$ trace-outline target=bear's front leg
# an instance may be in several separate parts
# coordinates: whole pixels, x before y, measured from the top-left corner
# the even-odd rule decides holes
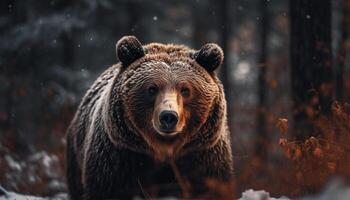
[[[111,165],[114,159],[112,155],[108,155],[105,150],[99,151],[99,149],[93,149],[88,153],[86,153],[85,162],[83,172],[83,180],[84,194],[83,199],[88,200],[94,200],[112,198],[112,192],[114,187],[114,183],[116,176],[116,166]]]
[[[139,193],[137,179],[138,181],[138,174],[142,172],[135,167],[135,166],[139,159],[134,153],[126,149],[121,149],[114,146],[103,133],[98,133],[99,140],[92,140],[90,147],[85,154],[85,162],[83,172],[84,194],[84,199],[89,200],[118,199],[130,199]]]
[[[193,152],[178,161],[178,167],[181,173],[189,182],[191,188],[191,192],[194,197],[198,197],[209,192],[209,188],[207,186],[207,180],[214,180],[220,182],[224,184],[228,182],[232,181],[233,173],[233,163],[232,159],[231,148],[227,141],[221,140],[215,146],[209,149],[200,151]]]
[[[88,141],[90,142],[85,151],[83,165],[82,170],[82,174],[84,193],[83,199],[90,200],[98,200],[116,198],[112,195],[117,191],[121,188],[119,188],[124,179],[122,170],[120,169],[121,161],[118,154],[118,150],[109,140],[107,135],[102,129],[97,129],[92,132]]]

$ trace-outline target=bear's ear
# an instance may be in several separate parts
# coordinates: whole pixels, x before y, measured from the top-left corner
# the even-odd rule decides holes
[[[209,43],[201,47],[201,49],[196,52],[195,52],[193,56],[197,63],[203,67],[209,72],[213,72],[214,71],[222,64],[224,57],[223,51],[222,50],[218,45],[213,43]]]
[[[120,62],[122,63],[124,67],[127,67],[128,66],[136,60],[146,55],[145,54],[145,53],[141,43],[139,41],[135,36],[124,36],[117,42],[116,47],[116,52]]]

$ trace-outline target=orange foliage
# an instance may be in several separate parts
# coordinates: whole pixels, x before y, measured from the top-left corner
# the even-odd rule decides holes
[[[332,106],[332,114],[329,116],[322,116],[314,122],[315,129],[317,137],[311,137],[304,141],[289,141],[285,138],[281,138],[279,144],[282,149],[284,154],[293,163],[293,172],[296,177],[298,185],[301,189],[301,190],[316,191],[323,187],[326,182],[333,176],[338,175],[350,179],[350,146],[348,145],[350,142],[350,105],[346,103],[342,104],[336,101]],[[285,132],[285,129],[280,129],[281,133]]]
[[[309,135],[315,135],[303,141],[298,141],[291,139],[287,139],[286,135],[288,130],[288,120],[281,118],[277,120],[276,125],[281,134],[278,144],[269,141],[266,148],[270,155],[263,159],[258,156],[251,155],[247,157],[243,164],[234,181],[239,188],[237,190],[238,195],[243,191],[251,188],[257,190],[264,190],[269,192],[276,197],[284,195],[291,197],[301,196],[318,192],[322,189],[329,180],[335,176],[340,176],[350,181],[350,146],[348,145],[350,142],[350,104],[335,102],[332,106],[332,113],[328,116],[322,116],[314,120],[314,133]]]

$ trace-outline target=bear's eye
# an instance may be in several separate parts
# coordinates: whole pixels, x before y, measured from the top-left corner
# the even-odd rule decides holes
[[[154,85],[153,85],[148,88],[148,92],[150,95],[154,95],[157,94],[158,90],[158,87]]]
[[[185,87],[183,87],[182,89],[181,87],[181,92],[182,96],[187,97],[190,95],[190,91],[189,88]]]

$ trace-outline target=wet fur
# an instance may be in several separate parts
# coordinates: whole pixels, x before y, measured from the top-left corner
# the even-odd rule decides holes
[[[194,74],[187,75],[191,77],[197,76],[201,78],[193,78],[199,84],[193,85],[203,90],[210,90],[211,97],[199,97],[204,101],[188,107],[188,109],[206,110],[206,114],[196,116],[192,119],[188,119],[190,128],[192,123],[196,126],[201,125],[196,129],[190,130],[178,141],[179,149],[175,158],[175,162],[182,176],[190,182],[193,194],[197,195],[206,191],[205,182],[206,178],[213,178],[227,182],[232,176],[232,159],[229,134],[226,119],[226,104],[222,86],[214,72],[203,70],[195,60],[195,51],[184,46],[176,45],[166,45],[154,43],[143,47],[147,55],[126,67],[121,63],[114,65],[101,74],[85,95],[67,132],[67,175],[69,192],[71,199],[96,199],[119,198],[130,198],[137,195],[143,195],[147,192],[154,192],[161,196],[180,196],[181,192],[168,162],[159,162],[154,157],[154,148],[149,145],[162,145],[162,141],[156,136],[147,136],[147,142],[135,124],[142,124],[143,117],[129,119],[133,115],[130,109],[138,109],[140,113],[148,111],[141,108],[129,108],[128,103],[131,99],[130,92],[137,82],[137,74],[143,73],[138,67],[140,63],[151,62],[159,62],[172,63],[176,60],[189,64]],[[211,102],[205,102],[207,98]],[[210,86],[205,84],[214,83]],[[158,186],[163,186],[158,190]]]

